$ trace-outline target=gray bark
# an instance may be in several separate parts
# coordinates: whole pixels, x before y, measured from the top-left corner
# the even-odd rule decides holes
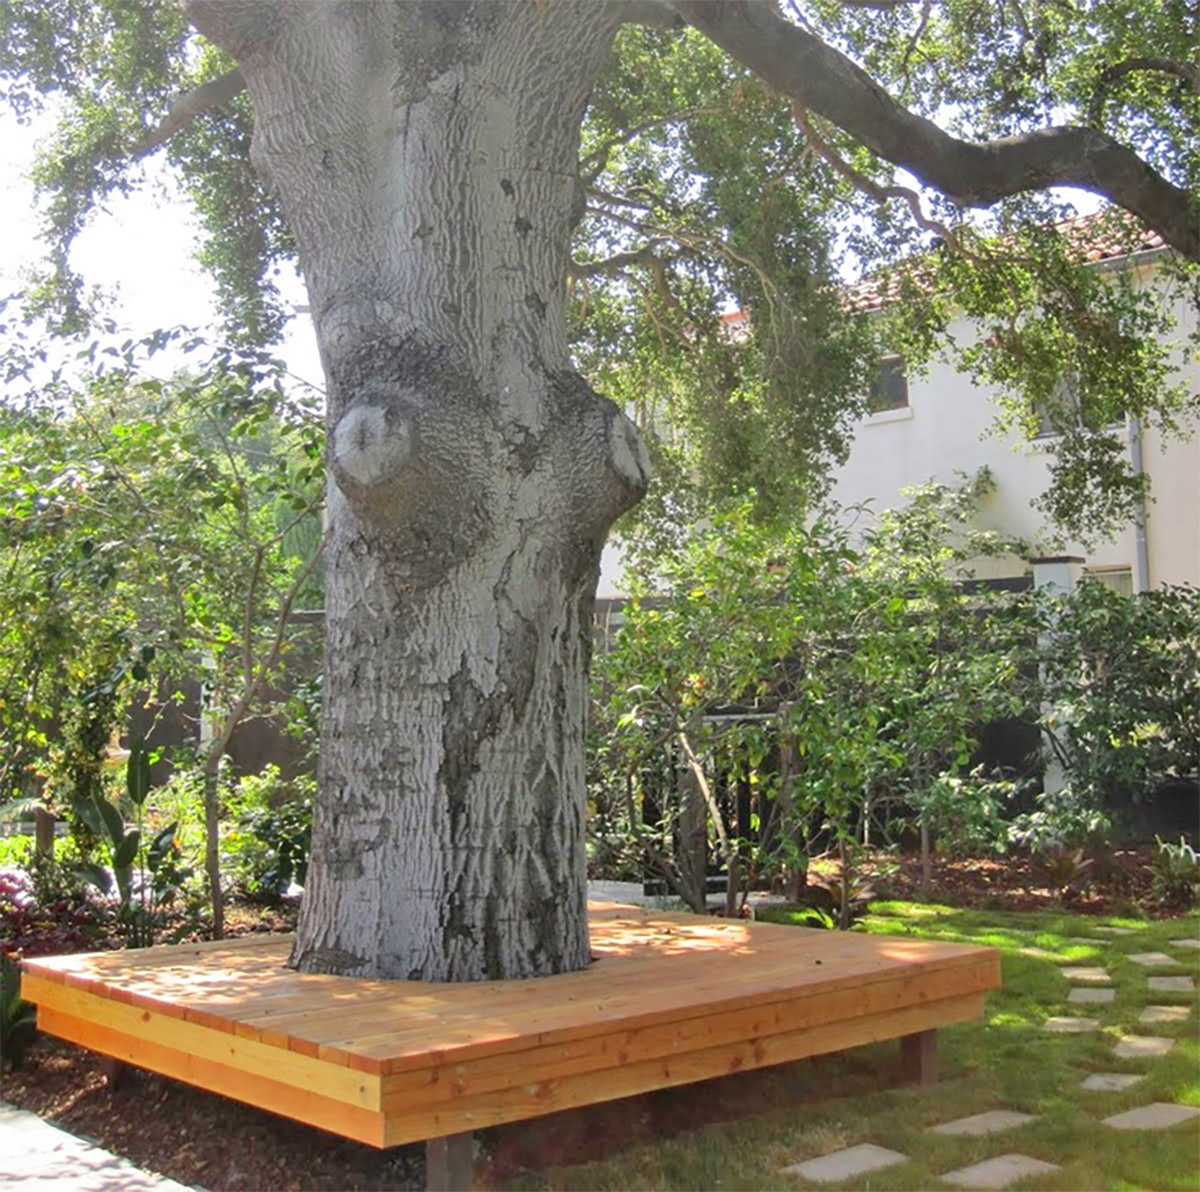
[[[187,12],[201,30],[235,54],[256,108],[254,163],[280,197],[298,245],[327,376],[330,474],[325,680],[319,798],[308,884],[292,964],[305,971],[441,980],[525,977],[577,969],[588,964],[584,836],[584,715],[592,604],[602,544],[612,520],[641,496],[649,474],[644,450],[630,422],[571,370],[566,343],[564,277],[577,189],[578,132],[586,98],[616,28],[609,6],[596,3],[280,3],[192,0]]]

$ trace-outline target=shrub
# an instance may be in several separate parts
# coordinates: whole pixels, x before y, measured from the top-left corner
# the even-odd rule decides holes
[[[1156,837],[1159,846],[1158,853],[1151,866],[1152,874],[1151,892],[1156,901],[1166,906],[1184,908],[1194,906],[1200,897],[1200,855],[1182,836],[1177,844]]]
[[[269,903],[278,901],[293,884],[303,886],[306,880],[311,841],[315,780],[309,775],[288,782],[282,781],[277,767],[271,766],[260,775],[242,777],[230,802],[236,818],[234,828],[227,834],[224,843],[235,885],[246,897]]]
[[[26,1050],[36,1035],[36,1010],[32,1004],[20,998],[20,977],[18,963],[8,954],[0,954],[0,1070],[18,1067],[22,1061]]]

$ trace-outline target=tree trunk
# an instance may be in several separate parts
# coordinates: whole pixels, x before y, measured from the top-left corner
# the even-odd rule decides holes
[[[565,2],[299,4],[192,0],[187,11],[199,28],[236,55],[256,106],[255,164],[280,195],[300,252],[328,382],[329,470],[325,681],[319,797],[308,883],[292,963],[304,971],[436,980],[524,977],[578,969],[588,963],[584,834],[584,715],[593,599],[602,544],[612,521],[642,495],[649,474],[644,450],[628,420],[571,370],[566,342],[565,281],[570,231],[579,214],[576,167],[582,110],[616,28],[611,5]]]
[[[678,881],[680,896],[690,909],[699,914],[707,914],[708,808],[696,772],[685,760],[681,760],[677,773],[679,812],[675,830]]]
[[[224,936],[224,899],[220,858],[220,752],[214,755],[211,750],[206,756],[203,771],[203,808],[205,828],[205,872],[209,888],[212,917],[212,938],[220,941]]]

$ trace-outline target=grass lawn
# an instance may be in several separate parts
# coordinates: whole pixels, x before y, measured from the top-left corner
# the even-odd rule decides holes
[[[610,1158],[576,1166],[527,1171],[504,1185],[511,1188],[600,1189],[749,1189],[782,1188],[929,1189],[943,1186],[937,1176],[1011,1151],[1057,1165],[1062,1169],[1011,1186],[1075,1191],[1119,1189],[1200,1190],[1200,1119],[1158,1131],[1121,1131],[1100,1124],[1106,1116],[1159,1101],[1200,1107],[1200,1041],[1195,994],[1151,992],[1147,978],[1158,975],[1200,976],[1200,951],[1172,947],[1170,939],[1200,938],[1200,915],[1161,921],[957,910],[935,905],[877,902],[860,930],[991,945],[1003,952],[1003,988],[989,997],[983,1020],[940,1031],[941,1083],[932,1090],[898,1086],[895,1042],[710,1083],[690,1095],[733,1103],[728,1120],[622,1148],[616,1136]],[[870,1143],[904,1153],[909,1161],[841,1184],[817,1184],[782,1174],[780,1168],[861,1143]],[[1004,1132],[976,1138],[930,1135],[928,1127],[992,1109],[1010,1109],[1037,1116],[1037,1120]],[[1070,1004],[1062,965],[1108,968],[1116,995],[1111,1004]],[[1157,1058],[1118,1059],[1111,1053],[1121,1034],[1174,1037],[1171,1053]],[[1142,1082],[1122,1092],[1091,1092],[1079,1087],[1081,1079],[1099,1072],[1145,1074]],[[1092,1034],[1049,1034],[1042,1029],[1047,1018],[1072,1015],[1099,1019],[1101,1030]],[[1137,1021],[1147,1005],[1183,1005],[1191,1011],[1184,1021],[1148,1024]],[[1181,967],[1146,970],[1128,955],[1162,951],[1181,961]],[[1129,933],[1100,938],[1097,925],[1131,929]]]

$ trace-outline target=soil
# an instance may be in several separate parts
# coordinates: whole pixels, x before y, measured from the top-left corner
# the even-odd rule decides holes
[[[1152,865],[1158,848],[1152,845],[1083,854],[1072,851],[1040,856],[1017,852],[998,858],[933,858],[928,901],[965,909],[1013,911],[1065,910],[1088,915],[1110,915],[1153,918],[1178,914],[1183,907],[1161,904],[1152,896]],[[863,864],[871,876],[872,897],[915,901],[922,900],[920,857],[909,853],[897,859],[882,855]]]
[[[41,1036],[18,1069],[4,1076],[0,1096],[147,1168],[183,1183],[211,1189],[404,1189],[424,1187],[424,1152],[420,1145],[381,1152],[152,1074],[123,1068],[115,1084],[104,1073],[99,1057],[68,1044]],[[818,1059],[571,1111],[484,1132],[477,1178],[483,1186],[497,1186],[522,1170],[579,1163],[652,1139],[757,1112],[759,1108],[830,1095],[828,1061]],[[959,907],[1004,910],[1069,909],[1078,913],[1141,915],[1171,913],[1151,904],[1148,864],[1154,850],[1115,850],[1083,866],[1068,858],[1056,866],[1057,878],[1027,856],[990,860],[935,860],[931,900]],[[914,899],[920,888],[920,859],[906,858],[877,868],[870,882],[875,897]],[[289,916],[240,907],[230,913],[233,932],[287,929]],[[899,1082],[899,1071],[873,1064],[858,1074],[854,1055],[839,1060],[838,1083],[860,1079],[874,1088]],[[805,1069],[799,1077],[784,1070]]]

